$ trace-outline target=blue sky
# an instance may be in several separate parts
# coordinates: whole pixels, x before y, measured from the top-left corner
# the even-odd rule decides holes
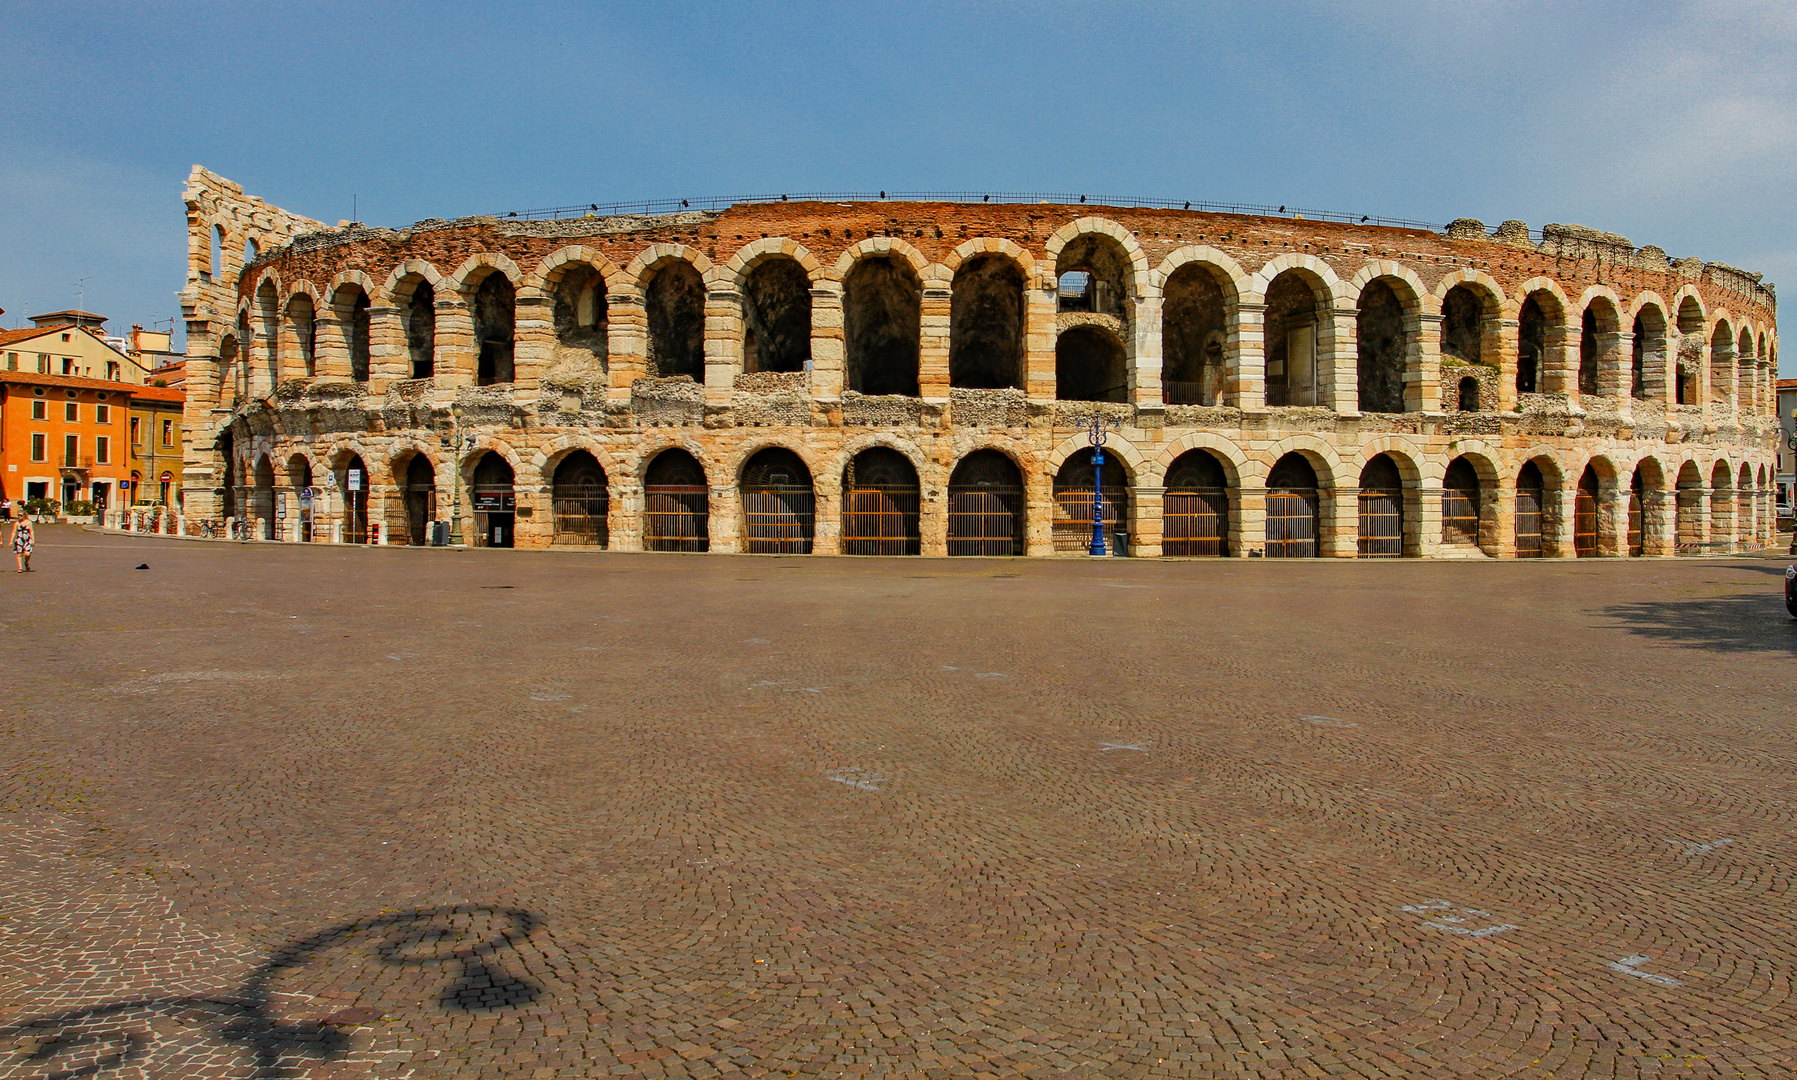
[[[0,323],[75,304],[83,277],[86,303],[122,328],[176,315],[186,256],[180,186],[198,162],[278,205],[331,223],[352,213],[375,225],[570,203],[791,190],[943,190],[1058,191],[1298,205],[1439,222],[1462,216],[1587,224],[1683,255],[1732,263],[1797,289],[1797,3],[1277,2],[1209,4],[1029,3],[483,4],[67,4],[7,2],[0,62]]]

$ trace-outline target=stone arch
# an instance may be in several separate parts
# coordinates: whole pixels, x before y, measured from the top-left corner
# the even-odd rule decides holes
[[[308,282],[301,281],[283,297],[281,308],[282,335],[286,340],[283,352],[288,352],[298,360],[298,376],[310,378],[317,374],[317,319],[321,304],[315,288]]]
[[[1669,325],[1665,303],[1656,292],[1643,291],[1631,301],[1625,318],[1632,334],[1629,383],[1631,398],[1664,403],[1671,397],[1668,379],[1669,349]]]
[[[814,471],[814,481],[821,484],[826,480],[835,485],[840,485],[843,473],[849,463],[859,454],[869,449],[882,448],[893,450],[908,459],[919,476],[920,484],[926,483],[925,477],[940,474],[938,483],[945,483],[947,474],[914,442],[886,432],[864,433],[846,441],[825,460],[822,471]]]
[[[371,307],[376,283],[359,271],[347,271],[336,276],[331,283],[329,294],[332,312],[339,330],[342,352],[348,358],[348,370],[337,374],[347,375],[352,381],[365,382],[370,378],[372,362],[371,327]]]
[[[1252,459],[1261,467],[1255,480],[1263,480],[1274,464],[1288,453],[1298,453],[1305,457],[1316,472],[1320,489],[1333,489],[1339,485],[1347,471],[1335,448],[1326,440],[1312,433],[1295,433],[1276,442],[1266,449],[1255,454]]]
[[[1457,362],[1495,366],[1502,349],[1500,325],[1507,302],[1504,290],[1487,272],[1471,269],[1461,269],[1444,276],[1430,295],[1432,305],[1441,314],[1439,354],[1442,363],[1449,366]],[[1445,400],[1451,374],[1444,370],[1441,380]]]
[[[952,260],[953,274],[950,290],[949,367],[951,386],[970,389],[1022,389],[1026,381],[1030,275],[1028,256],[1007,240],[991,251],[977,251],[964,259]],[[959,252],[977,243],[969,241],[955,250]],[[1018,251],[1016,255],[1004,250],[1005,245]]]
[[[707,285],[730,284],[740,290],[748,273],[761,263],[775,258],[790,258],[800,265],[812,286],[828,278],[828,271],[809,251],[805,246],[792,239],[783,237],[768,237],[751,241],[736,251],[728,261],[706,275]]]
[[[1358,407],[1360,411],[1395,413],[1420,407],[1420,317],[1425,298],[1434,303],[1411,271],[1385,259],[1364,266],[1349,284],[1357,310],[1356,331]]]
[[[1122,459],[1133,484],[1141,484],[1146,473],[1154,469],[1155,464],[1153,460],[1144,456],[1140,449],[1127,439],[1111,438],[1105,445],[1107,461],[1114,455]],[[1083,450],[1090,448],[1090,443],[1084,432],[1066,437],[1042,458],[1042,470],[1049,476],[1056,475],[1068,459]]]
[[[444,280],[440,271],[428,260],[413,257],[404,259],[395,265],[381,285],[370,297],[383,306],[402,306],[410,299],[412,290],[418,281],[428,282],[434,290],[443,288]]]
[[[1222,251],[1208,245],[1186,245],[1175,250],[1166,256],[1149,275],[1145,291],[1148,296],[1162,296],[1166,283],[1177,271],[1190,264],[1201,264],[1221,283],[1227,282],[1226,295],[1239,302],[1244,293],[1253,291],[1251,277],[1234,258]]]
[[[479,252],[468,257],[447,279],[447,287],[464,295],[465,299],[472,300],[473,293],[487,277],[496,272],[503,273],[514,289],[518,288],[525,278],[524,272],[505,254],[497,252]]]
[[[1579,363],[1575,379],[1580,395],[1595,396],[1607,393],[1614,394],[1622,384],[1622,360],[1615,347],[1621,330],[1620,319],[1621,302],[1615,291],[1604,285],[1595,285],[1585,290],[1579,300],[1580,320]]]
[[[494,437],[490,434],[483,434],[476,437],[474,446],[463,453],[456,463],[456,472],[463,485],[472,485],[474,469],[487,452],[493,452],[503,458],[512,471],[514,487],[521,488],[534,483],[540,485],[540,478],[525,455],[508,441]]]
[[[1167,471],[1179,457],[1192,450],[1205,450],[1219,460],[1225,472],[1229,487],[1236,488],[1251,471],[1249,459],[1237,444],[1222,435],[1210,432],[1197,431],[1186,433],[1163,447],[1150,464],[1145,462],[1139,473],[1139,483],[1151,486],[1163,485]]]
[[[1332,309],[1345,292],[1344,284],[1329,264],[1309,254],[1290,252],[1273,257],[1249,278],[1250,288],[1244,291],[1254,294],[1254,298],[1264,298],[1269,287],[1281,275],[1289,271],[1296,271],[1318,295],[1319,306]]]
[[[813,363],[812,338],[814,326],[813,291],[823,270],[797,243],[781,242],[742,259],[738,269],[734,259],[715,280],[734,280],[739,300],[739,331],[742,336],[742,371],[746,373],[773,372],[794,373],[808,370]]]
[[[612,477],[632,475],[633,470],[627,459],[613,453],[609,447],[585,432],[569,432],[534,450],[529,461],[542,479],[539,491],[549,491],[554,473],[571,454],[581,451],[591,454],[610,482],[615,483]]]
[[[1160,319],[1161,386],[1164,401],[1169,404],[1221,405],[1229,399],[1229,371],[1240,366],[1240,344],[1232,345],[1232,334],[1239,325],[1242,296],[1248,279],[1239,266],[1226,255],[1206,246],[1190,245],[1171,254],[1150,276],[1149,293],[1161,302]]]
[[[832,269],[832,275],[837,281],[845,280],[857,262],[866,258],[891,257],[901,259],[908,264],[922,282],[931,263],[918,250],[903,239],[896,237],[875,236],[866,238],[847,248],[838,258]]]
[[[647,248],[633,259],[626,267],[624,273],[629,283],[641,288],[647,288],[649,276],[671,262],[685,262],[704,279],[713,272],[714,264],[700,249],[677,243],[658,243]]]
[[[1012,262],[1023,275],[1026,289],[1034,283],[1036,287],[1045,287],[1045,283],[1035,281],[1037,261],[1029,252],[1011,240],[988,237],[976,237],[959,244],[943,258],[942,264],[951,276],[958,272],[963,265],[983,255],[993,255],[1002,257]]]
[[[1681,334],[1695,332],[1690,328],[1694,318],[1698,326],[1707,326],[1711,319],[1709,309],[1699,289],[1695,285],[1687,284],[1677,289],[1672,298],[1668,309]]]
[[[1099,216],[1085,216],[1063,225],[1048,237],[1044,244],[1045,261],[1057,264],[1064,249],[1073,241],[1083,235],[1103,235],[1116,242],[1123,251],[1132,270],[1132,291],[1136,297],[1144,295],[1149,287],[1150,264],[1148,256],[1133,232],[1113,220]]]
[[[684,376],[702,383],[705,364],[704,345],[707,298],[705,280],[713,265],[703,253],[679,244],[656,244],[637,257],[625,271],[631,283],[641,291],[645,334],[645,352],[651,376],[667,377]]]
[[[552,292],[560,279],[573,265],[584,264],[597,272],[610,290],[634,285],[635,281],[627,271],[619,267],[597,249],[581,245],[567,245],[545,255],[522,281],[521,288]]]
[[[873,236],[845,252],[831,272],[841,282],[845,389],[864,394],[895,394],[916,397],[920,391],[924,273],[928,265],[919,253],[901,240]]]
[[[1371,261],[1362,266],[1342,289],[1342,298],[1357,301],[1368,286],[1377,281],[1386,280],[1405,307],[1407,313],[1431,313],[1435,303],[1434,295],[1410,267],[1392,260],[1379,259]]]
[[[1562,288],[1551,278],[1536,276],[1520,286],[1515,297],[1515,311],[1510,313],[1517,323],[1516,367],[1514,374],[1515,388],[1518,393],[1538,393],[1554,389],[1560,376],[1561,358],[1568,329],[1569,303]]]
[[[1352,472],[1357,476],[1375,456],[1387,455],[1397,467],[1406,486],[1413,487],[1420,485],[1427,479],[1439,480],[1440,473],[1436,469],[1445,469],[1445,462],[1439,465],[1426,457],[1410,440],[1394,435],[1386,435],[1371,440],[1361,445],[1352,461],[1343,463],[1345,472]]]
[[[774,436],[757,436],[749,439],[730,450],[720,461],[733,483],[740,483],[744,469],[749,460],[762,451],[772,449],[788,451],[797,456],[814,478],[818,475],[819,467],[814,450],[799,440],[784,441]]]
[[[720,483],[719,478],[736,476],[735,470],[725,468],[722,462],[708,452],[698,440],[676,434],[659,432],[642,442],[634,460],[621,475],[631,476],[639,485],[645,481],[649,467],[657,456],[670,449],[681,450],[693,458],[705,476],[708,487],[720,487],[729,485]]]
[[[1326,403],[1328,391],[1323,376],[1327,358],[1335,352],[1334,303],[1341,286],[1327,266],[1312,257],[1290,254],[1273,259],[1254,280],[1257,286],[1247,299],[1263,302],[1262,342],[1265,401],[1270,406],[1314,405]],[[1341,379],[1346,374],[1338,371],[1334,377]]]

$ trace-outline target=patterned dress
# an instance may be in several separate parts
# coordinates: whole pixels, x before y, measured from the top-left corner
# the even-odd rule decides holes
[[[29,555],[33,553],[33,531],[28,522],[22,521],[14,527],[12,542],[12,549],[15,554]]]

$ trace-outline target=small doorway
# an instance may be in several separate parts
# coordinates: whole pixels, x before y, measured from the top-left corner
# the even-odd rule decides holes
[[[1107,454],[1101,467],[1095,467],[1095,452],[1089,448],[1070,456],[1057,473],[1054,484],[1054,512],[1052,535],[1055,551],[1066,553],[1086,553],[1090,549],[1093,527],[1095,472],[1100,473],[1103,536],[1108,553],[1117,553],[1117,531],[1128,531],[1128,483],[1123,461],[1115,454]]]
[[[1443,500],[1442,505],[1443,543],[1449,545],[1475,546],[1478,542],[1481,505],[1479,478],[1476,469],[1465,457],[1458,457],[1450,464],[1443,479]]]
[[[1575,555],[1580,558],[1591,558],[1599,555],[1599,487],[1597,475],[1591,465],[1587,465],[1581,476],[1575,496],[1574,525],[1574,539]]]
[[[1025,504],[1022,477],[1016,465],[1003,453],[993,450],[979,450],[962,459],[951,475],[949,489],[948,555],[1012,556],[1024,554]]]
[[[344,505],[343,538],[345,543],[364,544],[369,543],[368,498],[369,477],[363,459],[353,454],[344,467],[341,483]]]
[[[595,457],[588,451],[578,449],[562,461],[555,471],[552,490],[552,505],[555,531],[553,544],[594,546],[602,549],[608,547],[608,518],[609,504],[607,476]]]
[[[706,552],[709,546],[708,519],[708,489],[703,468],[692,455],[682,450],[671,449],[662,452],[651,462],[644,479],[643,549],[651,551],[682,552]]]
[[[1226,477],[1221,465],[1214,456],[1202,450],[1192,450],[1181,456],[1167,472],[1163,510],[1163,554],[1170,557],[1221,557],[1227,555],[1228,509]]]
[[[309,460],[301,455],[295,455],[288,463],[289,483],[298,499],[299,542],[310,543],[313,539],[313,512],[315,493],[312,488],[312,473]]]
[[[896,450],[879,446],[856,455],[845,469],[843,483],[843,552],[852,555],[917,555],[921,551],[919,478],[910,460]]]
[[[797,454],[785,448],[768,448],[757,453],[745,464],[740,488],[744,514],[746,549],[749,553],[806,554],[812,551],[815,516],[814,492],[809,471]]]
[[[1542,508],[1545,491],[1544,479],[1539,467],[1532,461],[1525,464],[1518,474],[1514,518],[1516,557],[1521,558],[1537,558],[1543,555],[1543,537]]]
[[[476,532],[475,547],[512,548],[515,542],[516,501],[513,469],[503,456],[489,450],[478,462],[473,472],[471,490]]]
[[[409,545],[420,546],[429,544],[429,524],[437,518],[437,498],[434,469],[430,460],[422,454],[416,454],[408,464],[404,481],[404,503],[408,529],[407,536]]]
[[[1396,464],[1389,455],[1379,454],[1370,460],[1360,474],[1358,555],[1363,558],[1397,558],[1403,555],[1404,524],[1402,479]]]
[[[1266,556],[1270,558],[1311,558],[1318,556],[1320,527],[1320,495],[1315,471],[1307,459],[1294,452],[1281,457],[1268,476],[1266,502]]]

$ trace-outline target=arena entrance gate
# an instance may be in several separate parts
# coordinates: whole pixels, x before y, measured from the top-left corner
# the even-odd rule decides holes
[[[1574,538],[1575,556],[1582,558],[1596,557],[1599,553],[1599,485],[1595,470],[1588,464],[1582,473],[1575,496],[1574,521]]]
[[[1628,552],[1631,557],[1641,557],[1645,552],[1644,535],[1644,483],[1638,466],[1632,474],[1628,507],[1628,533],[1627,542]]]
[[[1177,459],[1167,473],[1163,506],[1163,554],[1172,557],[1221,557],[1227,555],[1228,509],[1226,477],[1221,464],[1213,455],[1201,450],[1192,450]]]
[[[995,450],[978,450],[962,459],[951,475],[949,486],[948,555],[1023,555],[1025,548],[1025,501],[1022,477],[1016,465],[1004,454]]]
[[[1514,520],[1515,553],[1517,558],[1534,558],[1543,556],[1543,529],[1542,510],[1545,494],[1544,478],[1539,467],[1532,461],[1524,464],[1517,478]]]
[[[843,480],[843,509],[842,546],[845,555],[918,555],[921,549],[920,518],[920,483],[914,466],[901,452],[879,446],[856,455],[845,468]]]
[[[352,455],[342,470],[341,484],[344,509],[342,542],[356,544],[367,544],[369,540],[368,498],[369,474],[362,459],[357,455]]]
[[[502,455],[489,450],[477,463],[472,477],[471,496],[476,528],[475,547],[512,548],[515,544],[516,500],[513,469]]]
[[[436,519],[436,497],[435,474],[431,462],[422,454],[416,454],[408,463],[404,484],[404,501],[408,530],[408,542],[416,547],[429,544],[429,523]]]
[[[1481,492],[1477,471],[1465,457],[1459,457],[1450,463],[1443,480],[1442,505],[1443,543],[1450,545],[1478,545]]]
[[[1266,503],[1266,556],[1270,558],[1301,558],[1316,557],[1319,551],[1320,517],[1320,498],[1315,470],[1303,456],[1294,452],[1279,459],[1268,477]]]
[[[1052,529],[1054,548],[1057,552],[1084,553],[1090,549],[1094,495],[1094,451],[1088,448],[1071,455],[1058,472],[1054,482],[1054,515]],[[1124,464],[1115,453],[1107,455],[1102,471],[1103,491],[1102,495],[1103,527],[1107,550],[1117,553],[1117,530],[1128,528],[1128,495]]]
[[[740,489],[744,516],[746,549],[749,553],[808,554],[812,550],[815,520],[815,498],[809,470],[795,452],[782,448],[770,448],[755,453],[744,466]]]
[[[609,495],[606,473],[589,451],[577,450],[564,459],[555,470],[552,492],[555,535],[554,544],[608,547],[608,527]]]
[[[1360,474],[1358,556],[1365,558],[1396,558],[1402,556],[1404,527],[1402,478],[1394,461],[1387,454],[1379,454],[1370,460]]]
[[[708,491],[704,472],[697,460],[683,450],[671,449],[662,452],[652,461],[645,475],[644,532],[643,548],[650,551],[703,552],[708,550]]]

